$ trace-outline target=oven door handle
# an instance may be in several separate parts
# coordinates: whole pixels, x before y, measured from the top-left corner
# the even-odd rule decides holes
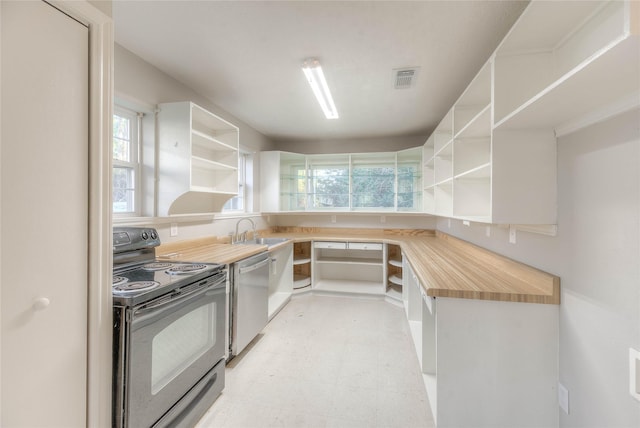
[[[165,299],[155,302],[143,305],[133,310],[132,317],[132,322],[135,323],[159,316],[169,311],[176,311],[190,303],[191,300],[202,295],[212,295],[219,292],[220,289],[224,289],[224,282],[220,282],[223,285],[207,283],[202,286],[185,292],[172,294]]]

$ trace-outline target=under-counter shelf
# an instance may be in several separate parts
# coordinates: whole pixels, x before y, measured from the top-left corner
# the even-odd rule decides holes
[[[388,277],[390,283],[397,285],[402,286],[402,277],[397,274],[393,274]]]
[[[402,262],[401,258],[400,260],[389,258],[388,262],[389,262],[390,265],[400,268],[402,268]]]
[[[312,277],[301,274],[294,274],[293,279],[293,289],[295,290],[307,287],[311,285],[311,278]]]
[[[293,246],[293,290],[299,290],[311,285],[312,281],[312,255],[311,241],[303,241],[301,242],[295,242]]]
[[[386,286],[384,259],[384,248],[383,243],[367,242],[315,241],[314,246],[313,267],[313,291],[326,291],[352,293],[377,294],[384,294]]]

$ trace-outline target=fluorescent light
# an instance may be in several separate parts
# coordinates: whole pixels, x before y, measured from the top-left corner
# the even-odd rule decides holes
[[[302,69],[327,119],[338,119],[338,113],[319,62],[315,59],[309,59],[304,61]]]

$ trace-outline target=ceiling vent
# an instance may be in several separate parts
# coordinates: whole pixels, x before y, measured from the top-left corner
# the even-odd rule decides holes
[[[395,89],[404,89],[409,88],[413,86],[418,73],[418,67],[411,67],[413,68],[408,68],[394,69],[394,85]]]

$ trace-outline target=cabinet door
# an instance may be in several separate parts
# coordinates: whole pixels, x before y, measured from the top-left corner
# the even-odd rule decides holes
[[[1,342],[2,426],[86,427],[87,350],[88,154],[88,28],[44,2],[3,2],[1,6],[1,83],[2,89],[1,184]]]

